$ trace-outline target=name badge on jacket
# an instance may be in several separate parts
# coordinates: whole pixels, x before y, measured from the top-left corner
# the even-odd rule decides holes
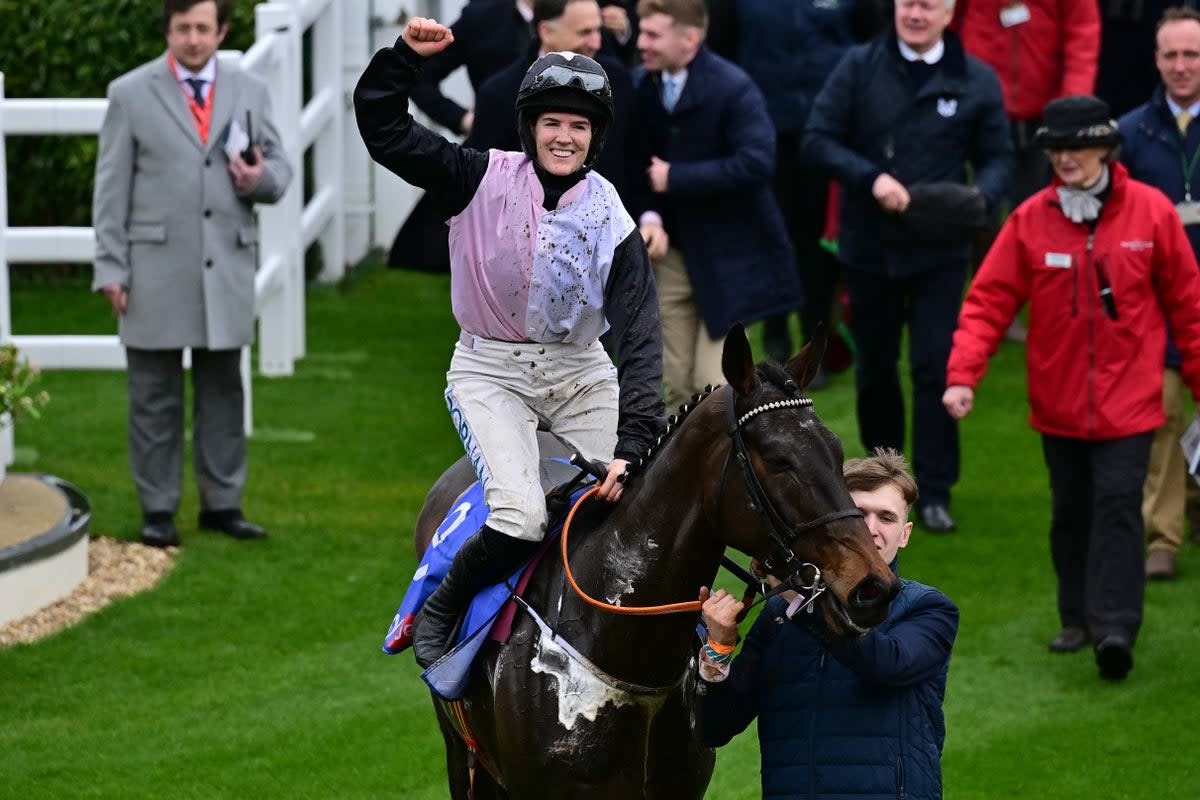
[[[1050,267],[1067,269],[1071,267],[1072,263],[1072,259],[1071,254],[1046,252],[1045,257],[1045,266]]]
[[[1023,3],[1019,2],[1008,5],[1000,10],[1000,20],[1003,27],[1008,28],[1027,22],[1031,19],[1030,9]]]
[[[1182,202],[1176,205],[1176,209],[1183,225],[1186,226],[1200,224],[1200,203],[1196,202]]]

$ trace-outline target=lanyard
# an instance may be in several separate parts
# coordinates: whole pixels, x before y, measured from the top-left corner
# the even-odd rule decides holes
[[[1191,177],[1200,163],[1200,147],[1199,145],[1189,161],[1185,154],[1186,136],[1182,133],[1180,133],[1181,146],[1180,157],[1183,174],[1184,188],[1184,201],[1189,203],[1192,202],[1191,191]]]

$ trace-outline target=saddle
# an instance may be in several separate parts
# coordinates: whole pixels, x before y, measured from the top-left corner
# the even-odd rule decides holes
[[[542,546],[528,563],[505,580],[482,590],[468,608],[453,638],[457,647],[484,627],[498,624],[500,629],[492,631],[491,638],[506,639],[513,612],[504,608],[513,593],[519,595],[533,569],[555,539],[555,535],[572,503],[572,497],[581,493],[585,480],[599,468],[576,455],[571,461],[558,457],[540,459],[539,480],[546,494],[548,515],[547,534]],[[413,576],[407,591],[393,619],[382,647],[385,653],[392,655],[405,651],[412,643],[412,624],[422,604],[441,582],[461,545],[484,524],[488,514],[482,486],[476,481],[460,494],[439,526]]]

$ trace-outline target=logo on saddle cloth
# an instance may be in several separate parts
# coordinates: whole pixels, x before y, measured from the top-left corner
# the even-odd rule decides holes
[[[459,628],[455,645],[446,655],[427,670],[423,677],[439,696],[451,701],[461,696],[474,657],[487,639],[507,640],[515,608],[508,603],[514,587],[518,596],[523,592],[532,572],[561,530],[557,524],[546,536],[542,546],[531,560],[506,580],[485,588],[473,599]],[[462,544],[482,526],[488,514],[482,487],[477,481],[466,491],[435,532],[386,635],[382,650],[389,655],[402,652],[412,645],[412,628],[415,617],[421,606],[442,581]],[[572,495],[571,504],[576,503],[587,487],[582,487]]]
[[[441,582],[447,573],[455,555],[467,539],[482,527],[488,515],[482,484],[475,482],[463,495],[438,528],[424,554],[388,631],[383,646],[383,652],[396,655],[412,645],[412,626],[416,613]],[[503,595],[507,599],[507,588]]]

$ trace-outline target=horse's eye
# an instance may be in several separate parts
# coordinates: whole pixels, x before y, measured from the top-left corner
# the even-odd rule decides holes
[[[783,458],[769,457],[764,459],[767,469],[773,472],[789,472],[792,468],[791,463]]]

